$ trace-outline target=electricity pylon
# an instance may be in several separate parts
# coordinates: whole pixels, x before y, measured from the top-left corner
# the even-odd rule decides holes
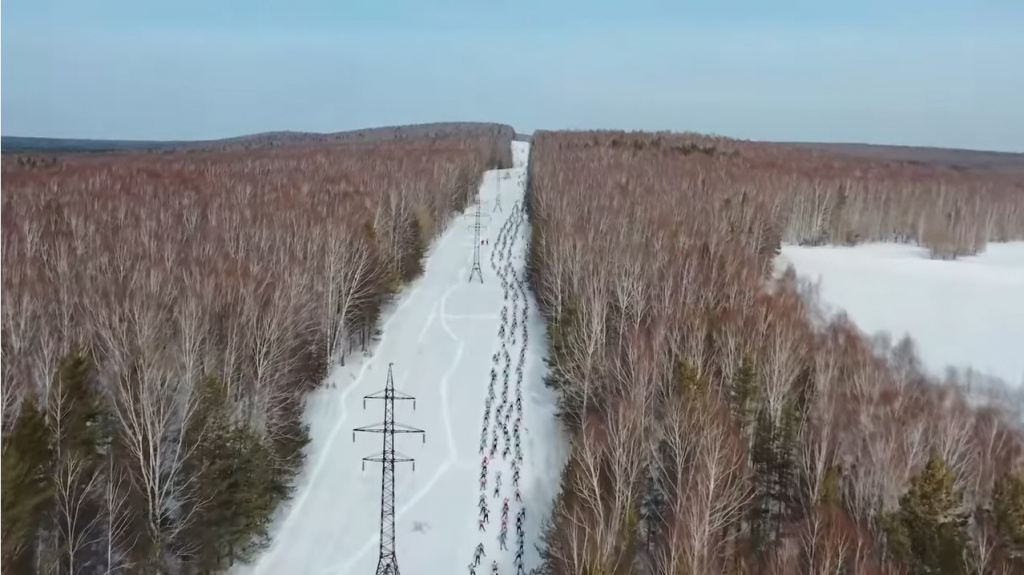
[[[498,211],[502,211],[501,201],[500,184],[502,178],[500,173],[496,173],[497,177],[496,179],[497,183],[496,188],[496,196],[494,210],[493,208],[492,213]]]
[[[399,433],[421,433],[425,444],[425,430],[394,422],[394,400],[411,400],[415,411],[415,397],[395,391],[392,372],[393,363],[389,363],[385,390],[364,396],[363,405],[365,411],[367,399],[384,399],[384,422],[354,429],[352,438],[355,442],[355,432],[379,433],[383,435],[383,452],[362,458],[362,467],[365,471],[366,461],[383,463],[381,496],[380,540],[379,559],[376,575],[400,575],[395,550],[395,502],[394,475],[395,463],[411,462],[415,471],[415,461],[395,451],[394,446],[394,434]]]
[[[485,230],[486,226],[482,222],[482,218],[488,218],[490,217],[481,213],[481,204],[478,200],[476,211],[474,217],[474,222],[470,227],[474,232],[473,261],[471,270],[469,276],[469,283],[475,275],[479,278],[481,285],[483,282],[480,261],[481,231]]]

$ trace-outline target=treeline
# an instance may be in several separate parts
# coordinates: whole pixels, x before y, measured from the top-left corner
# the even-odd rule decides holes
[[[370,343],[382,309],[401,285],[418,275],[427,245],[470,199],[485,168],[511,165],[511,127],[488,135],[241,152],[67,156],[50,170],[29,169],[13,160],[3,162],[2,437],[2,570],[11,574],[213,573],[251,556],[266,544],[272,512],[289,496],[309,436],[301,421],[304,394],[321,382],[329,366]]]
[[[782,241],[887,240],[892,229],[942,251],[924,232],[937,220],[942,233],[981,241],[1022,237],[1020,182],[959,179],[947,172],[903,171],[858,160],[714,138],[639,134],[539,132],[534,137],[529,168],[528,207],[533,225],[528,270],[548,327],[551,346],[548,384],[559,391],[560,415],[571,437],[571,453],[547,534],[543,572],[555,574],[1007,574],[1024,572],[1024,482],[1021,433],[999,409],[971,407],[954,384],[927,380],[908,339],[880,350],[843,317],[828,319],[818,314],[793,272],[772,281],[772,264]],[[949,220],[945,210],[958,206],[961,211]]]
[[[846,155],[803,146],[749,142],[693,134],[679,135],[646,133],[580,132],[559,134],[559,142],[551,144],[564,148],[592,149],[593,154],[615,153],[632,157],[635,161],[616,176],[634,182],[642,182],[652,165],[677,164],[683,157],[707,170],[720,170],[742,199],[751,193],[759,196],[784,242],[804,245],[851,244],[873,241],[914,243],[930,248],[934,257],[947,259],[979,252],[987,241],[1024,240],[1024,179],[1010,172],[962,169],[917,161],[895,161]]]

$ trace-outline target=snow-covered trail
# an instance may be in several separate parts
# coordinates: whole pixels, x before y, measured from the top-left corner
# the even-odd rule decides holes
[[[396,389],[418,398],[415,412],[409,402],[396,402],[395,421],[425,429],[426,443],[414,436],[396,436],[396,450],[416,459],[416,469],[400,464],[396,470],[396,548],[399,564],[406,573],[440,574],[469,573],[475,550],[482,543],[486,555],[476,573],[489,573],[495,560],[501,573],[516,574],[516,553],[522,542],[524,572],[536,565],[540,527],[556,495],[567,448],[555,415],[555,397],[544,385],[546,342],[544,324],[525,282],[525,258],[530,226],[522,209],[529,144],[513,142],[514,168],[486,172],[479,191],[483,213],[490,216],[480,249],[483,283],[468,281],[473,255],[475,205],[454,220],[428,253],[423,276],[406,289],[383,320],[382,335],[371,355],[334,368],[327,386],[310,396],[305,413],[313,435],[305,468],[298,478],[293,500],[283,509],[273,528],[273,544],[251,565],[236,567],[234,573],[335,575],[374,573],[378,558],[380,507],[380,464],[368,463],[362,471],[361,458],[380,450],[379,436],[362,434],[353,441],[352,429],[382,420],[381,402],[369,402],[364,412],[362,397],[384,387],[389,362],[393,362]],[[508,500],[506,551],[499,548],[504,498]],[[524,539],[517,537],[516,517],[525,508]],[[490,514],[481,531],[481,494]],[[486,492],[481,489],[481,465],[487,455]],[[481,454],[481,439],[486,424],[486,443]],[[500,471],[502,486],[495,492]]]

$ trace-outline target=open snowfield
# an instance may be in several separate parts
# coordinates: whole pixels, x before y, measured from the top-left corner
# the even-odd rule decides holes
[[[825,303],[844,310],[868,334],[886,330],[896,339],[907,333],[916,341],[922,362],[935,375],[941,376],[948,366],[974,369],[1000,378],[1012,385],[1024,385],[1024,242],[989,244],[984,254],[951,261],[931,260],[925,248],[898,244],[869,244],[852,247],[811,247],[783,246],[779,264],[792,263],[800,276],[820,283],[820,294]]]
[[[475,205],[456,218],[429,251],[423,276],[405,289],[383,318],[382,334],[371,355],[351,358],[347,365],[333,368],[326,387],[310,395],[305,413],[312,435],[306,466],[298,478],[294,499],[281,510],[273,528],[273,545],[252,565],[238,567],[233,572],[266,575],[362,575],[374,573],[378,562],[381,464],[368,462],[363,472],[360,459],[381,450],[380,434],[360,434],[353,440],[353,429],[383,420],[383,402],[369,401],[363,410],[363,396],[384,389],[389,362],[393,362],[395,389],[417,397],[416,409],[407,401],[396,402],[395,421],[426,430],[425,443],[416,435],[396,435],[396,450],[416,460],[415,472],[409,464],[396,465],[396,553],[402,573],[440,575],[469,573],[476,546],[482,542],[487,555],[476,572],[489,575],[494,560],[502,573],[517,574],[516,555],[521,542],[525,572],[536,566],[540,527],[557,493],[567,447],[555,414],[555,395],[544,386],[546,343],[544,324],[525,282],[525,257],[530,225],[522,208],[529,143],[513,142],[514,169],[487,171],[479,188],[487,243],[479,248],[483,281],[468,282],[473,260]],[[525,513],[522,542],[517,535],[517,517]],[[506,551],[498,547],[503,521],[506,525]],[[488,519],[481,531],[481,500],[487,505]],[[489,459],[482,488],[482,465],[485,454]],[[504,499],[510,500],[507,514],[502,511]]]

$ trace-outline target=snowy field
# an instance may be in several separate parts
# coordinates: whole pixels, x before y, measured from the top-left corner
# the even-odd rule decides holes
[[[454,220],[429,251],[423,276],[406,288],[383,318],[382,334],[371,355],[352,358],[345,367],[335,366],[325,387],[309,396],[306,412],[312,435],[306,467],[298,478],[294,499],[280,512],[273,528],[273,544],[254,564],[236,568],[233,572],[267,575],[362,575],[375,573],[378,559],[381,479],[381,464],[369,463],[361,471],[361,458],[381,451],[380,434],[353,434],[353,429],[383,420],[383,402],[369,401],[364,412],[362,396],[384,389],[389,362],[393,362],[395,389],[417,397],[415,411],[410,402],[396,402],[395,421],[426,430],[425,444],[418,435],[396,436],[395,450],[415,459],[415,472],[409,464],[396,465],[396,547],[398,562],[403,574],[468,574],[478,544],[487,554],[475,572],[486,575],[496,561],[501,574],[525,572],[536,566],[540,527],[557,493],[568,448],[555,415],[555,395],[544,386],[546,343],[544,324],[525,282],[525,256],[530,227],[522,207],[529,143],[513,142],[514,169],[487,171],[480,188],[485,244],[479,247],[483,281],[468,281],[473,263],[475,204]],[[487,521],[482,524],[482,504],[487,508]],[[522,548],[521,571],[516,557]]]
[[[784,246],[779,261],[780,267],[792,262],[799,276],[820,283],[820,295],[826,304],[845,310],[861,329],[869,334],[887,330],[895,341],[907,332],[916,341],[922,362],[935,375],[942,376],[948,366],[960,368],[972,367],[978,371],[999,377],[1011,385],[1024,386],[1024,242],[990,244],[984,253],[951,261],[931,260],[925,248],[896,244],[869,244],[852,247],[810,247]]]

